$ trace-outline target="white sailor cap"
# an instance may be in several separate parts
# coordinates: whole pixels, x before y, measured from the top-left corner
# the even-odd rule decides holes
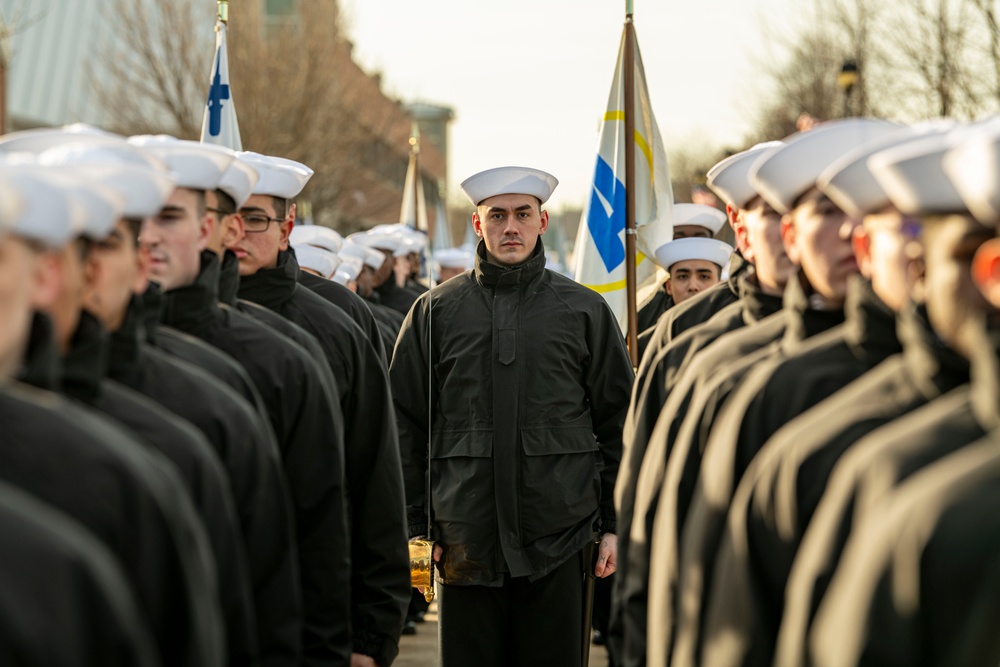
[[[402,223],[397,223],[393,224],[378,224],[367,231],[372,234],[388,234],[401,236],[416,243],[420,248],[413,252],[419,252],[425,248],[427,244],[427,236],[425,232],[421,231]]]
[[[473,253],[465,249],[459,248],[447,248],[435,252],[433,256],[434,260],[442,268],[466,269],[472,268],[474,260]]]
[[[460,186],[473,205],[477,206],[484,200],[491,197],[506,194],[522,194],[537,197],[543,205],[551,195],[558,183],[555,177],[543,171],[531,168],[510,166],[495,168],[480,172],[464,180]]]
[[[984,125],[980,130],[973,132],[945,155],[943,161],[944,172],[965,203],[971,213],[983,224],[995,226],[1000,222],[1000,121],[995,121]]]
[[[234,200],[237,210],[245,204],[253,192],[254,188],[260,179],[260,173],[249,163],[234,159],[223,175],[219,183],[218,189],[224,192]]]
[[[778,213],[788,213],[794,206],[797,199],[815,185],[817,179],[824,169],[844,154],[868,142],[878,139],[898,130],[900,125],[883,120],[860,118],[850,118],[823,123],[814,129],[794,134],[783,145],[764,151],[750,169],[750,180],[757,191]]]
[[[397,234],[382,234],[367,232],[353,233],[347,237],[349,241],[366,247],[381,250],[394,254],[403,242],[403,237]]]
[[[342,257],[356,257],[375,271],[379,270],[387,260],[386,256],[378,250],[372,249],[354,242],[349,238],[343,245],[338,255]]]
[[[674,227],[685,225],[701,226],[709,230],[714,235],[720,231],[727,220],[726,214],[714,207],[698,204],[680,203],[673,206],[674,217],[673,222]]]
[[[146,151],[165,162],[177,181],[177,187],[206,191],[218,189],[225,173],[235,158],[235,154],[230,149],[217,145],[179,139],[166,135],[138,135],[129,138],[127,142]]]
[[[327,250],[315,246],[304,244],[294,244],[293,242],[292,246],[297,260],[300,267],[307,268],[317,272],[324,278],[328,279],[331,278],[340,263],[339,258],[335,255]]]
[[[31,166],[23,163],[15,164],[3,159],[0,163],[0,181],[17,192],[22,205],[5,228],[9,233],[35,241],[53,249],[62,247],[82,232],[86,216],[85,204],[75,192],[65,187],[63,180],[54,175],[51,170]]]
[[[124,137],[100,129],[93,126],[81,123],[77,123],[60,127],[37,128],[10,133],[0,137],[0,152],[10,153],[15,152],[25,152],[38,154],[52,147],[62,145],[70,141],[86,143],[103,143],[110,139],[121,141],[125,141]]]
[[[888,195],[872,174],[867,159],[876,153],[924,137],[943,133],[952,129],[956,125],[951,121],[939,121],[902,128],[883,137],[867,143],[847,153],[836,160],[826,168],[817,180],[817,187],[843,210],[852,216],[859,217],[879,211],[890,204]]]
[[[728,244],[717,239],[699,238],[684,238],[665,243],[657,249],[655,254],[657,263],[667,271],[677,262],[689,260],[702,260],[712,262],[722,268],[728,264],[733,248]]]
[[[25,204],[23,198],[14,186],[2,180],[4,174],[0,170],[0,236],[8,232],[13,225],[18,216],[23,212]]]
[[[255,152],[245,151],[237,153],[237,159],[253,167],[259,173],[260,178],[253,190],[252,195],[267,195],[284,199],[292,199],[299,195],[314,174],[313,170],[305,165],[295,161],[279,157],[263,155]]]
[[[342,285],[346,285],[349,282],[357,279],[363,267],[363,261],[356,257],[352,257],[340,256],[341,262],[334,274],[332,280]]]
[[[103,185],[114,190],[124,198],[123,217],[141,219],[157,214],[176,187],[176,181],[168,171],[165,163],[120,139],[102,142],[81,142],[73,140],[73,135],[66,134],[67,143],[55,145],[38,155],[38,164],[54,166],[78,166],[86,169],[88,175]]]
[[[871,156],[867,165],[893,205],[906,215],[957,213],[967,211],[968,207],[951,180],[946,176],[943,166],[943,156],[961,143],[962,139],[969,136],[968,126],[960,126],[947,133],[920,138],[885,150]]]
[[[336,231],[331,228],[321,225],[309,224],[311,225],[296,225],[291,232],[289,240],[293,244],[306,244],[322,248],[336,254],[339,253],[344,243],[343,237]]]
[[[734,208],[739,209],[745,208],[758,194],[749,178],[750,169],[763,152],[782,145],[781,141],[772,141],[758,144],[749,149],[730,156],[719,162],[710,169],[707,175],[707,184],[721,199]]]
[[[412,253],[416,253],[419,254],[422,250],[422,246],[419,242],[412,238],[407,236],[401,236],[399,239],[399,243],[394,253],[394,257],[404,257]]]
[[[70,191],[81,205],[84,213],[78,234],[92,240],[102,240],[108,236],[122,217],[125,205],[125,197],[116,190],[103,184],[91,175],[89,168],[82,166],[62,166],[60,167],[40,167],[48,170],[53,176],[61,181],[63,187]]]

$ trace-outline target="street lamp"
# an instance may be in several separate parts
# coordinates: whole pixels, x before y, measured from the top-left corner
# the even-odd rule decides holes
[[[837,77],[837,85],[843,92],[844,97],[843,106],[843,116],[846,117],[850,115],[850,107],[851,95],[856,84],[859,78],[859,69],[855,60],[845,60]]]

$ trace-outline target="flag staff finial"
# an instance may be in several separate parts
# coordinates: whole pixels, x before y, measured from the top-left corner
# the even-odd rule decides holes
[[[630,20],[634,14],[633,0],[626,0],[626,20]]]
[[[229,13],[229,0],[218,0],[218,19],[220,23],[226,24],[228,23]]]

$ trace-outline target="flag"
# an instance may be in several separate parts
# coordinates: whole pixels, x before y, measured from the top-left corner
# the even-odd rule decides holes
[[[581,219],[574,248],[573,274],[576,281],[602,294],[615,313],[624,332],[627,327],[626,264],[625,229],[626,225],[624,63],[625,37],[623,33],[607,107],[601,127],[592,188]],[[654,284],[658,272],[655,264],[649,259],[660,245],[673,239],[672,222],[673,197],[665,149],[650,103],[641,56],[635,41],[634,101],[633,105],[635,154],[634,174],[637,239],[636,277],[637,290]]]
[[[201,135],[201,142],[222,145],[237,151],[242,150],[242,146],[234,102],[232,98],[230,82],[227,49],[227,24],[219,20],[216,25],[216,48]]]
[[[451,232],[448,221],[444,202],[439,198],[436,205],[435,212],[436,217],[432,242],[432,247],[434,251],[441,250],[453,247],[451,236]]]
[[[427,233],[429,229],[427,215],[423,184],[423,179],[419,178],[419,173],[417,152],[411,151],[404,186],[403,198],[400,212],[399,223]]]

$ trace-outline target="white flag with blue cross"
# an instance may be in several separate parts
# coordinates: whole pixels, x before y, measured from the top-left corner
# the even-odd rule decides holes
[[[222,145],[237,151],[243,150],[237,117],[230,84],[227,48],[227,24],[220,20],[216,25],[216,48],[201,135],[202,142]]]

